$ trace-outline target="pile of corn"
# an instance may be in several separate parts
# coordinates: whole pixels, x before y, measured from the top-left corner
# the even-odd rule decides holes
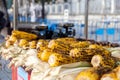
[[[77,75],[76,80],[120,80],[120,66],[117,67],[116,65],[117,59],[111,56],[111,51],[107,49],[106,48],[105,46],[101,46],[101,45],[94,44],[88,41],[78,41],[77,39],[73,38],[62,38],[54,39],[50,40],[38,39],[37,35],[31,33],[27,33],[22,31],[13,31],[11,36],[7,37],[6,39],[5,48],[8,48],[14,45],[14,46],[18,45],[17,46],[23,49],[36,49],[37,51],[37,57],[41,60],[48,63],[52,67],[60,66],[61,65],[66,64],[83,61],[89,62],[93,67],[89,69],[82,71]]]
[[[120,80],[120,66],[117,67],[111,70],[109,68],[103,67],[94,67],[81,71],[77,76],[75,80]]]
[[[28,33],[20,31],[13,31],[11,36],[7,38],[5,47],[8,48],[12,45],[17,45],[22,48],[25,49],[37,49],[38,53],[37,55],[40,60],[47,62],[51,65],[49,66],[57,66],[65,64],[74,63],[74,62],[85,61],[90,62],[94,65],[92,66],[106,66],[112,68],[114,67],[115,63],[115,62],[114,58],[111,58],[111,53],[102,46],[94,44],[92,44],[88,41],[79,41],[74,38],[61,38],[50,40],[37,39],[37,35],[30,33]],[[93,56],[93,60],[92,58]],[[91,61],[92,59],[92,63]]]

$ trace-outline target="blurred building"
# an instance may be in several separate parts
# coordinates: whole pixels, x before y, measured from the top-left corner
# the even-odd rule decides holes
[[[67,2],[65,2],[58,0],[60,2],[58,3],[59,2],[47,4],[46,6],[48,11],[48,15],[49,17],[52,16],[53,18],[53,14],[55,17],[56,15],[59,16],[54,18],[60,18],[58,17],[64,15],[64,10],[67,9],[69,10],[69,15],[72,16],[78,16],[76,17],[83,15],[84,15],[85,11],[85,0],[67,0]],[[120,0],[89,0],[89,14],[92,15],[98,15],[96,16],[103,15],[119,15],[120,13],[120,7],[119,3],[120,5]]]
[[[49,3],[46,2],[45,5],[45,12],[48,18],[51,18],[60,19],[64,17],[64,11],[67,9],[69,11],[69,15],[71,19],[76,18],[80,19],[81,17],[78,16],[83,16],[85,12],[85,0],[53,0]],[[95,16],[112,15],[119,15],[120,13],[120,0],[89,0],[89,15],[93,16],[97,15]],[[38,16],[40,17],[41,13],[41,3],[34,3],[34,0],[18,0],[18,4],[19,8],[18,11],[19,9],[19,14],[24,15],[28,14],[29,13],[31,12],[29,11],[31,6],[31,3],[29,2],[32,2],[32,5],[33,3],[36,11],[36,14],[39,15],[35,17],[39,17]],[[55,1],[54,3],[52,2]],[[67,2],[64,2],[65,1]]]

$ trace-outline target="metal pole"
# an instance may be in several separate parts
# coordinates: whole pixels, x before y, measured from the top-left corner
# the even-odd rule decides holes
[[[17,28],[18,16],[18,4],[17,0],[13,0],[13,6],[14,4],[13,11],[13,29],[16,30]]]
[[[84,29],[86,41],[88,38],[88,12],[89,0],[85,0],[85,29]]]
[[[25,2],[25,6],[26,14],[25,15],[26,19],[25,17],[26,21],[27,22],[28,22],[27,17],[28,19],[28,14],[27,16],[28,12],[28,1],[26,0]]]
[[[42,19],[46,18],[45,17],[45,7],[44,9],[45,0],[42,0]]]

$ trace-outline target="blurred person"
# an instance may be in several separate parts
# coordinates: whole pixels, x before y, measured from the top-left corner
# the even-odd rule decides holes
[[[11,30],[9,16],[7,10],[7,5],[6,0],[0,0],[0,34],[1,32],[0,40],[2,35],[4,37],[9,34],[10,35],[11,34]]]

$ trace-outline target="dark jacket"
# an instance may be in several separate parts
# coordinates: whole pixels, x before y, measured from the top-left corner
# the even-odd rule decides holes
[[[4,13],[0,11],[0,30],[2,30],[6,25],[7,21],[4,17]]]
[[[10,28],[10,23],[9,16],[7,11],[7,7],[6,0],[0,0],[0,30],[4,28],[4,27],[8,27],[9,30]]]
[[[7,10],[7,5],[6,0],[0,0],[0,31],[5,27],[7,27],[7,31],[10,36],[12,29],[10,25],[10,24],[9,16]]]

